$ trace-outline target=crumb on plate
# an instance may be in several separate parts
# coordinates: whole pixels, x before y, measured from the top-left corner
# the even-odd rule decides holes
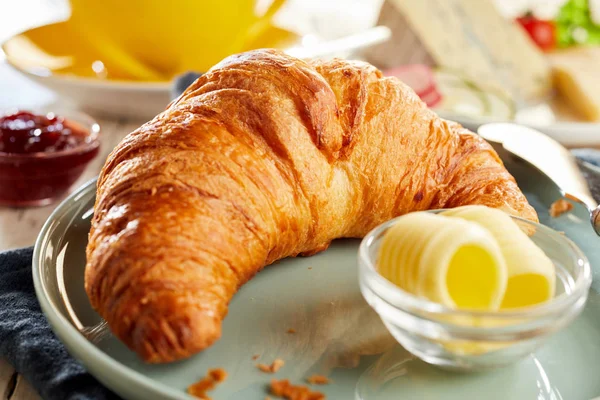
[[[297,331],[293,328],[289,328],[287,331],[287,333],[291,334],[295,334],[296,332]]]
[[[549,211],[550,216],[554,218],[558,217],[563,214],[572,210],[573,208],[573,204],[564,199],[560,199],[551,204]]]
[[[206,390],[207,391],[214,389],[217,384],[225,380],[227,376],[227,374],[225,370],[221,368],[215,369],[210,369],[205,377],[201,379],[197,382],[189,386],[187,390],[188,394],[203,400],[211,400],[206,394]]]
[[[326,398],[324,394],[316,391],[311,391],[307,386],[295,385],[290,384],[289,380],[286,379],[282,380],[277,380],[273,379],[270,386],[271,394],[290,400],[323,400]]]
[[[306,380],[309,384],[318,385],[323,385],[328,384],[331,382],[330,381],[326,376],[320,375],[315,374],[307,378]]]
[[[256,360],[261,356],[258,354],[256,354],[252,356],[252,360]]]
[[[262,371],[268,373],[276,373],[280,368],[284,366],[285,362],[281,359],[275,359],[271,365],[261,364],[263,363],[257,364],[257,368],[258,368]]]

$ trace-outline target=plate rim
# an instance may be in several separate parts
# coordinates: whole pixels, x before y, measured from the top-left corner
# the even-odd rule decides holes
[[[49,323],[52,330],[65,346],[70,354],[84,365],[87,371],[108,388],[119,394],[130,394],[134,391],[138,391],[141,395],[145,394],[151,398],[155,398],[177,400],[194,399],[183,391],[151,378],[119,361],[89,342],[63,313],[58,309],[48,293],[47,287],[42,279],[44,275],[42,266],[44,261],[42,249],[48,244],[48,235],[54,228],[58,220],[75,207],[82,198],[92,195],[98,179],[97,177],[85,183],[60,203],[45,222],[35,242],[32,265],[32,272],[35,292],[41,308]]]
[[[120,376],[124,383],[134,384],[138,387],[167,399],[192,399],[192,397],[163,383],[153,380],[114,359],[93,345],[73,326],[71,322],[58,311],[49,296],[42,278],[42,247],[47,241],[47,234],[59,217],[65,214],[82,196],[89,195],[96,185],[97,177],[87,182],[61,202],[57,208],[53,211],[44,224],[35,242],[32,263],[32,273],[35,292],[41,308],[49,323],[52,330],[65,346],[70,354],[82,363],[91,374],[108,388],[114,391],[116,386],[109,375]],[[103,371],[109,371],[108,375]]]
[[[13,61],[8,54],[4,50],[4,44],[1,50],[5,52],[5,60],[7,64],[16,71],[27,76],[31,79],[62,85],[76,86],[86,88],[95,88],[107,90],[126,91],[135,91],[157,93],[170,93],[171,85],[171,81],[159,82],[132,82],[121,80],[95,80],[91,78],[73,76],[49,73],[49,74],[36,73],[30,69],[23,68]]]

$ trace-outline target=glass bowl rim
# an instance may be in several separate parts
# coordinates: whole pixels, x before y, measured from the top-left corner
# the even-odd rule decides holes
[[[516,216],[510,215],[512,219],[533,227],[547,237],[553,238],[566,246],[568,252],[577,259],[577,263],[582,272],[574,280],[571,292],[563,293],[542,304],[505,311],[490,311],[455,309],[417,296],[405,291],[382,276],[377,270],[372,259],[369,255],[369,251],[378,236],[394,224],[401,216],[392,219],[378,226],[365,235],[359,246],[359,273],[362,279],[365,271],[368,275],[368,279],[372,279],[385,288],[387,292],[391,293],[394,301],[390,301],[390,296],[385,296],[374,289],[372,283],[364,282],[375,295],[385,301],[394,308],[404,311],[408,309],[435,315],[497,319],[515,319],[519,318],[534,319],[541,318],[568,308],[571,304],[587,294],[592,281],[591,267],[588,259],[573,241],[556,231],[544,225]],[[420,212],[439,213],[449,209],[437,209],[435,210],[425,210]]]
[[[99,123],[90,115],[78,110],[67,109],[59,107],[16,107],[0,109],[0,118],[21,111],[30,112],[34,114],[43,115],[50,113],[60,116],[77,123],[89,132],[90,140],[76,147],[50,153],[43,152],[27,153],[14,153],[0,152],[0,161],[5,160],[13,160],[18,161],[30,160],[51,159],[78,154],[80,154],[92,151],[100,146],[100,133],[101,129]]]

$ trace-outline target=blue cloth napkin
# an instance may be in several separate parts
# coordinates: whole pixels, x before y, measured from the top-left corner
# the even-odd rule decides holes
[[[32,247],[5,252],[0,254],[0,317],[0,356],[5,358],[24,376],[43,399],[54,400],[97,400],[120,399],[101,384],[89,374],[79,362],[72,358],[63,345],[55,336],[41,310],[34,291],[32,275]]]
[[[600,150],[583,148],[581,149],[573,149],[571,152],[576,158],[579,167],[588,184],[593,198],[600,203]]]
[[[580,160],[584,161],[593,165],[600,168],[600,150],[587,148],[581,148],[579,149],[573,149],[571,152]]]

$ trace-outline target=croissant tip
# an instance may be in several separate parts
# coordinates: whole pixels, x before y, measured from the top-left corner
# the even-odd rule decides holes
[[[167,363],[186,359],[210,346],[221,337],[221,320],[203,313],[197,313],[196,315],[184,314],[186,317],[175,320],[161,319],[137,322],[135,327],[130,346],[146,363],[152,364]]]

